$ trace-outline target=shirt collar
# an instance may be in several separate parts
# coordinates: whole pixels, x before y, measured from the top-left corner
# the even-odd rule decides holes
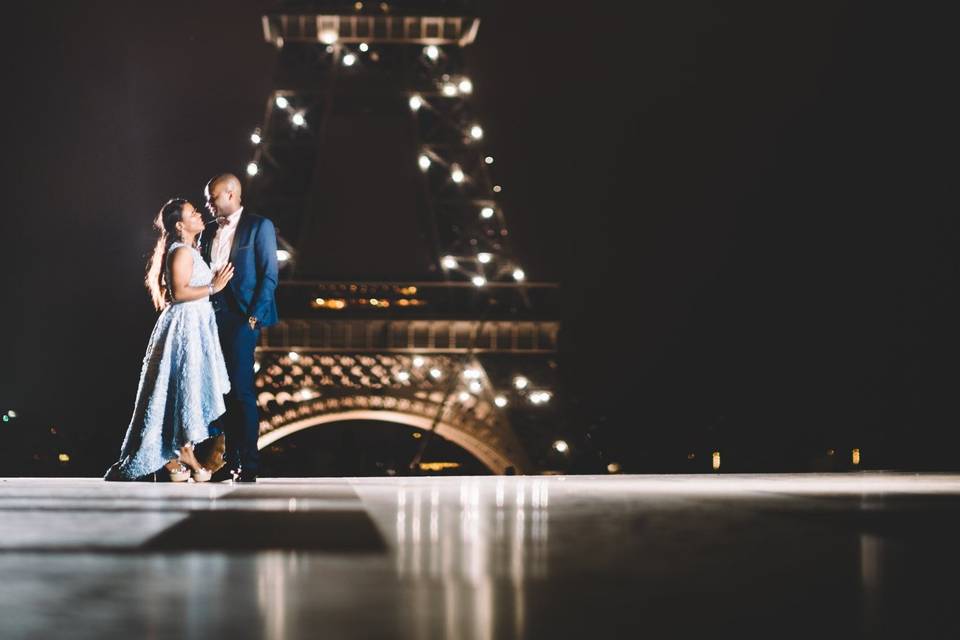
[[[228,226],[235,227],[243,210],[242,206],[236,211],[227,217],[228,221]]]

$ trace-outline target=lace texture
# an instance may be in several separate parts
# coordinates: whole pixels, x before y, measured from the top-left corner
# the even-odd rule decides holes
[[[133,413],[121,450],[121,459],[116,467],[123,478],[131,479],[155,472],[167,462],[177,457],[178,449],[188,442],[198,442],[210,437],[210,424],[225,412],[224,396],[231,388],[219,340],[214,310],[208,296],[197,300],[171,303],[162,311],[151,333],[143,363]],[[213,274],[196,249],[191,247],[194,263],[189,285],[206,287],[212,280]],[[172,243],[170,252],[186,244]]]

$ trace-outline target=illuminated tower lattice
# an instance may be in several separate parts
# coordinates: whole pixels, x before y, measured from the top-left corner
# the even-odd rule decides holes
[[[550,447],[557,403],[555,361],[560,324],[549,316],[558,289],[553,283],[532,282],[512,250],[494,162],[472,99],[478,90],[466,69],[465,49],[476,39],[480,22],[462,2],[405,3],[403,11],[385,3],[286,2],[263,18],[264,38],[278,48],[278,65],[262,123],[252,134],[253,156],[247,168],[246,201],[275,221],[279,233],[282,282],[278,294],[282,322],[264,333],[258,352],[257,384],[262,415],[261,449],[301,429],[346,420],[381,420],[426,430],[464,447],[494,473],[529,472],[538,468]]]

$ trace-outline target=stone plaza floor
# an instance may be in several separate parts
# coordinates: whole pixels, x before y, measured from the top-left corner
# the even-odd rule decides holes
[[[960,475],[865,473],[816,475],[526,476],[492,477],[267,479],[254,485],[106,483],[98,479],[0,479],[0,638],[325,638],[499,639],[503,638],[860,637],[960,638],[960,550]]]

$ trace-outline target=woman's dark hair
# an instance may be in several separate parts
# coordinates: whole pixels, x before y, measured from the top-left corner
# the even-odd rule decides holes
[[[151,256],[147,264],[145,283],[146,287],[150,293],[154,306],[158,311],[164,309],[169,302],[169,286],[167,282],[165,264],[167,254],[172,243],[180,239],[180,234],[176,224],[182,220],[183,210],[188,201],[183,198],[173,198],[164,204],[154,220],[154,226],[160,233]]]

